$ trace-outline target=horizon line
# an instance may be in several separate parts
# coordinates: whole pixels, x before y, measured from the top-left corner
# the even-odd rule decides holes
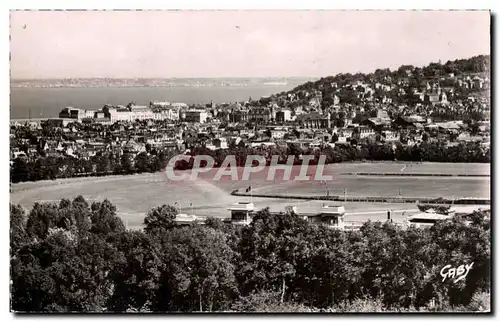
[[[341,72],[331,73],[321,76],[320,75],[314,76],[190,76],[181,76],[183,77],[175,76],[163,77],[159,76],[149,77],[117,77],[97,76],[75,77],[44,77],[22,78],[24,77],[15,78],[10,76],[8,79],[17,81],[24,80],[22,81],[41,80],[54,80],[77,79],[134,79],[138,80],[145,79],[211,79],[232,78],[236,79],[251,78],[255,79],[262,78],[286,78],[290,79],[313,78],[318,78],[334,77],[341,74],[352,74],[350,75],[362,74],[366,75],[374,73],[378,69],[388,69],[392,72],[397,71],[398,68],[402,66],[410,65],[416,68],[422,68],[434,63],[439,63],[444,66],[447,63],[442,63],[440,59],[436,61],[431,61],[425,64],[420,65],[406,64],[399,65],[398,67],[393,69],[389,67],[379,67],[368,72],[357,71],[355,72]],[[491,48],[489,53],[485,53],[473,55],[473,56],[451,59],[446,61],[466,60],[481,56],[485,56],[489,57],[491,63]]]
[[[86,77],[55,77],[33,78],[10,78],[10,80],[53,80],[76,79],[194,79],[209,79],[232,78],[238,79],[253,78],[286,78],[290,79],[297,78],[295,79],[306,78],[314,78],[329,77],[327,76],[197,76],[189,77],[185,76],[181,77],[123,77],[106,77],[98,76],[96,77],[90,76]]]
[[[49,80],[62,80],[79,79],[83,80],[94,79],[125,80],[174,80],[197,79],[263,79],[267,78],[272,79],[318,79],[330,77],[334,77],[341,74],[352,74],[350,75],[362,74],[367,75],[373,73],[357,72],[355,73],[342,73],[332,74],[325,76],[213,76],[207,77],[203,76],[183,77],[57,77],[35,78],[10,78],[10,81],[26,81]],[[396,70],[390,71],[392,72]]]

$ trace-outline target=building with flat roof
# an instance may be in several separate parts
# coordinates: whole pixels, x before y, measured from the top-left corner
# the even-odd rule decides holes
[[[195,223],[202,224],[204,224],[206,220],[206,216],[200,216],[184,214],[177,214],[175,219],[174,220],[175,224],[180,226],[184,226],[191,225]]]
[[[149,107],[145,106],[131,105],[127,107],[119,106],[115,106],[105,105],[102,110],[106,118],[110,118],[111,122],[123,121],[127,121],[131,122],[137,120],[141,120],[156,119],[155,114]]]
[[[292,116],[291,111],[290,109],[285,109],[285,108],[278,111],[276,113],[276,121],[279,122],[287,122],[292,120]]]
[[[304,219],[312,223],[320,224],[324,224],[331,228],[344,229],[344,222],[345,208],[340,205],[323,205],[320,210],[309,213],[301,213],[297,211],[297,207],[291,207],[293,212]],[[251,202],[238,202],[227,209],[231,212],[231,217],[224,220],[227,223],[238,225],[247,225],[251,223],[254,214],[256,210],[254,204]]]
[[[201,123],[205,123],[207,121],[208,115],[207,111],[200,109],[189,109],[184,112],[184,120],[187,122]]]
[[[267,122],[271,121],[272,117],[272,110],[266,107],[257,107],[249,110],[248,115],[248,119],[249,121],[260,122]]]
[[[254,212],[255,208],[253,202],[238,202],[227,209],[231,212],[231,217],[224,221],[237,225],[249,225],[252,220],[252,216]]]
[[[418,227],[424,227],[431,226],[440,221],[442,221],[451,218],[451,216],[443,214],[439,214],[434,212],[421,212],[408,217],[407,220],[409,225],[414,225]]]
[[[324,224],[331,228],[344,229],[344,220],[345,210],[344,206],[338,205],[323,205],[321,209],[316,212],[312,213],[296,213],[300,216],[312,223]],[[293,210],[296,211],[296,209]]]
[[[300,124],[307,128],[313,128],[324,129],[331,128],[331,126],[330,113],[322,114],[321,114],[317,112],[312,112],[307,114],[303,114],[297,117],[296,121]]]
[[[59,118],[74,119],[80,120],[85,117],[85,111],[81,109],[70,107],[65,107],[59,114]]]
[[[94,118],[95,116],[96,110],[90,110],[86,109],[84,112],[84,118]]]
[[[154,102],[150,102],[150,108],[164,108],[171,107],[172,103],[167,101],[152,101]]]

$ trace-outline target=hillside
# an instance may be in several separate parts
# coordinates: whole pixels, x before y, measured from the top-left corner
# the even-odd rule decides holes
[[[280,93],[260,100],[261,105],[266,105],[270,102],[275,102],[281,107],[287,107],[293,110],[299,106],[321,107],[323,110],[333,105],[351,104],[356,105],[368,103],[416,104],[424,99],[418,96],[439,88],[446,92],[450,98],[450,102],[455,102],[466,99],[470,94],[479,94],[484,96],[489,88],[490,68],[490,55],[481,55],[465,59],[459,59],[443,63],[432,63],[422,68],[409,65],[402,65],[396,70],[378,69],[368,74],[359,73],[355,74],[346,73],[322,78],[314,82],[310,81],[300,85],[289,91]],[[486,86],[478,88],[472,84],[477,78]]]

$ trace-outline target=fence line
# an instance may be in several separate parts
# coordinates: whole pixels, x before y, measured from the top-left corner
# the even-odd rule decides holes
[[[385,203],[412,203],[441,204],[455,204],[484,205],[490,205],[490,199],[482,198],[442,198],[410,197],[394,196],[390,197],[370,196],[331,196],[333,195],[325,196],[315,196],[293,195],[256,194],[252,193],[251,197],[258,198],[266,198],[289,199],[311,200],[349,202],[367,202],[374,203],[372,202]],[[245,193],[235,189],[230,195],[249,197],[251,193]]]
[[[453,174],[431,173],[381,173],[369,172],[371,173],[365,172],[344,172],[346,173],[341,173],[341,175],[349,175],[372,176],[395,176],[400,177],[398,176],[405,177],[403,176],[424,177],[490,177],[490,175],[488,174]]]

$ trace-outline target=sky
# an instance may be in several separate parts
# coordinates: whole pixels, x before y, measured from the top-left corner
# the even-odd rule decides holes
[[[378,68],[396,68],[404,64],[423,66],[429,63],[470,57],[490,53],[490,13],[486,11],[288,11],[44,11],[11,11],[11,78],[74,78],[97,77],[122,78],[221,77],[320,77],[342,73],[371,72]]]

